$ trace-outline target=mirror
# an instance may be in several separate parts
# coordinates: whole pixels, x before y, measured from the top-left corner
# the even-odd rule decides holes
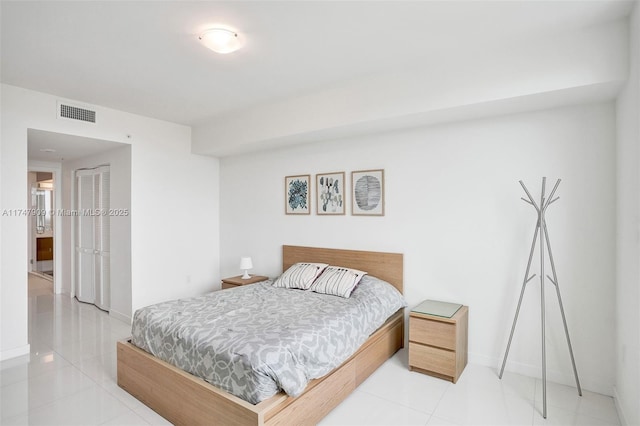
[[[36,234],[43,234],[48,230],[52,230],[52,218],[51,216],[53,207],[52,204],[52,191],[47,189],[35,189],[36,207]]]

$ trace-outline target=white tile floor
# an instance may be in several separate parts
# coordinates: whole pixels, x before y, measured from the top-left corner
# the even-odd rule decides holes
[[[80,303],[63,295],[52,295],[50,282],[31,276],[29,291],[29,333],[31,348],[31,356],[5,361],[0,364],[0,425],[140,425],[169,423],[116,385],[115,342],[129,335],[129,326],[92,306]],[[509,373],[500,381],[494,369],[469,364],[456,385],[408,370],[406,350],[402,350],[380,368],[349,397],[322,421],[323,425],[620,425],[612,398],[589,392],[579,398],[574,388],[548,383],[548,419],[542,419],[541,384],[539,380]]]

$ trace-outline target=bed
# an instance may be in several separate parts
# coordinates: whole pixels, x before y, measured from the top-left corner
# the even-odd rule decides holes
[[[315,424],[337,405],[387,359],[403,346],[404,336],[404,314],[401,308],[385,322],[353,355],[324,377],[310,382],[302,394],[295,398],[281,393],[255,404],[251,404],[149,354],[126,341],[117,342],[118,385],[176,425],[214,424],[261,425],[294,424]],[[401,254],[288,246],[283,246],[283,271],[298,262],[319,262],[359,269],[390,283],[403,292],[403,258]]]

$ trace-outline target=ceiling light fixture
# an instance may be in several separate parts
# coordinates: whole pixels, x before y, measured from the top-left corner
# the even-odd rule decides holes
[[[208,48],[220,54],[225,54],[233,52],[237,50],[241,47],[240,41],[237,32],[222,28],[212,28],[202,33],[199,37],[199,40]]]
[[[56,151],[55,149],[49,148],[44,148],[40,149],[40,152],[51,153],[55,153]]]

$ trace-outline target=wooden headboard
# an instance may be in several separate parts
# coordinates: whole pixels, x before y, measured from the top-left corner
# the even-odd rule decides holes
[[[403,254],[395,253],[348,250],[321,248],[283,245],[283,271],[285,271],[294,264],[300,262],[310,262],[325,263],[336,266],[348,267],[360,270],[390,283],[403,293]]]

